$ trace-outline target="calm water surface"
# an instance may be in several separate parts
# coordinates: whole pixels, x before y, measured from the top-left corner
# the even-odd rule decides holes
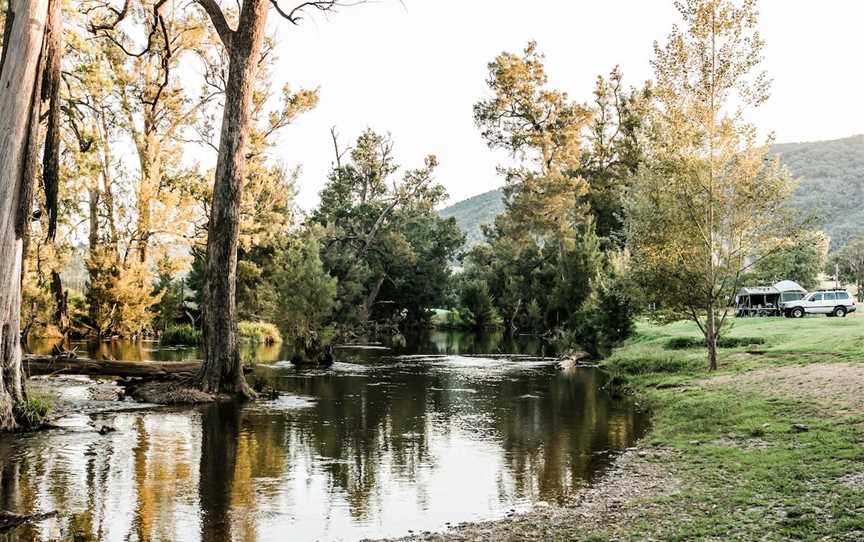
[[[0,439],[0,509],[24,513],[58,510],[62,516],[13,533],[13,540],[138,541],[183,541],[354,540],[444,529],[448,523],[498,518],[513,510],[526,510],[538,501],[559,502],[600,474],[616,451],[629,446],[644,430],[648,420],[628,403],[614,400],[601,391],[603,374],[589,368],[562,375],[544,355],[542,343],[526,341],[506,342],[499,336],[434,334],[412,339],[403,350],[340,351],[338,362],[328,371],[298,370],[284,362],[259,363],[254,374],[282,391],[280,399],[241,406],[228,404],[66,417],[59,422],[65,429]],[[183,359],[199,357],[194,350],[160,350],[155,343],[113,343],[89,352],[124,359]],[[247,350],[246,355],[259,361],[280,359],[279,349]],[[102,436],[94,428],[110,425],[117,430]],[[504,352],[524,354],[520,357],[495,356]]]

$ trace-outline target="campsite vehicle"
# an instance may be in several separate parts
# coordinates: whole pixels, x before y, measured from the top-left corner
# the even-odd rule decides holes
[[[779,316],[783,314],[781,307],[783,303],[796,301],[801,299],[807,295],[807,291],[792,280],[783,280],[771,286],[744,287],[737,293],[735,301],[736,315],[740,317],[755,316]]]
[[[780,303],[784,316],[800,318],[807,314],[825,314],[829,316],[844,317],[849,313],[856,310],[854,299],[845,289],[836,289],[832,290],[819,290],[811,293],[799,300]]]

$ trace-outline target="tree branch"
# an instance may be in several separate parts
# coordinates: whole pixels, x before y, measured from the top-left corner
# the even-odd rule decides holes
[[[231,29],[222,10],[216,2],[216,0],[195,0],[206,12],[215,28],[223,44],[227,50],[231,50],[233,38],[235,31]]]
[[[339,0],[331,0],[311,1],[303,2],[288,11],[285,10],[279,5],[278,0],[270,0],[272,5],[281,16],[293,24],[298,25],[303,18],[302,13],[309,8],[323,12],[333,12],[340,7],[347,7],[362,4],[366,0],[358,0],[350,2],[343,2]]]

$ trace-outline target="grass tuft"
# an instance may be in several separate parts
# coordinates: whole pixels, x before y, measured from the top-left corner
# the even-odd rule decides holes
[[[259,322],[241,321],[238,325],[238,330],[239,338],[254,344],[258,344],[273,345],[282,343],[282,338],[277,326],[268,322]]]
[[[160,344],[167,346],[186,345],[196,345],[201,344],[203,337],[202,331],[199,329],[187,324],[171,326],[163,332],[160,338]]]
[[[23,403],[15,406],[15,417],[21,427],[27,429],[32,429],[37,428],[43,425],[47,422],[48,416],[53,406],[53,398],[46,393],[31,390],[27,394]]]

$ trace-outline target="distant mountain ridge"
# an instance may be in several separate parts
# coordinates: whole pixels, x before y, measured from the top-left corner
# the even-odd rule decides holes
[[[776,144],[772,147],[771,153],[779,156],[781,163],[799,183],[792,197],[792,207],[817,215],[819,226],[831,237],[831,249],[836,250],[864,232],[864,134],[846,138],[826,141]],[[469,246],[483,241],[482,226],[493,222],[495,217],[504,211],[503,191],[499,188],[462,200],[439,211],[440,215],[446,218],[453,217],[467,237]]]

